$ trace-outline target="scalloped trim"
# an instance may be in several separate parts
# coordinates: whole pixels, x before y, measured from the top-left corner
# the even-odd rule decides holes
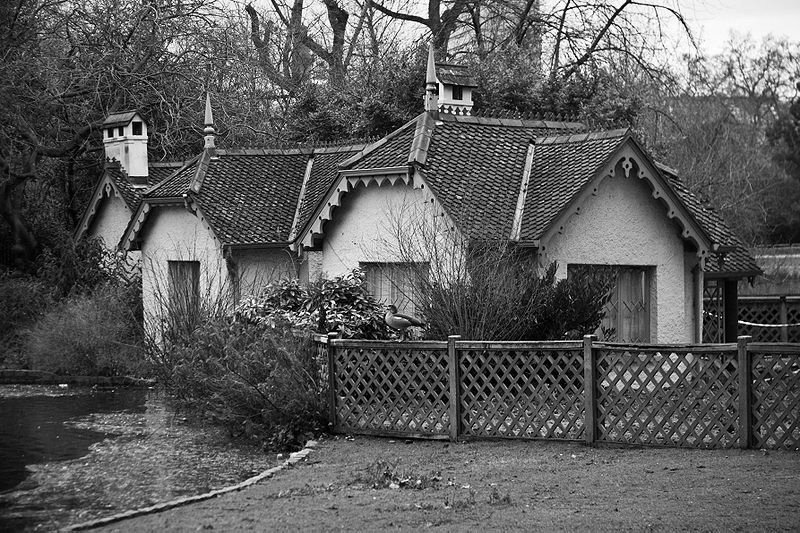
[[[310,226],[304,233],[301,243],[303,247],[309,248],[313,246],[313,240],[324,236],[323,225],[328,221],[332,220],[334,210],[341,205],[343,196],[360,185],[366,187],[375,184],[379,187],[388,182],[392,186],[399,182],[407,185],[411,185],[415,188],[422,187],[407,172],[403,174],[385,174],[358,176],[342,176],[335,189],[331,191],[316,218]]]

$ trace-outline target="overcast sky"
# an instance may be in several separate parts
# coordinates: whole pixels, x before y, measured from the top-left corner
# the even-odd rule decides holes
[[[689,0],[679,2],[682,11],[703,43],[702,49],[708,53],[712,54],[721,52],[731,29],[743,34],[749,32],[758,41],[771,32],[774,36],[785,36],[794,41],[800,42],[800,0]]]

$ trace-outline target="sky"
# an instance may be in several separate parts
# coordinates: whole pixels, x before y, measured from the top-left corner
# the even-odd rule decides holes
[[[709,54],[721,53],[728,39],[731,29],[743,34],[749,32],[758,41],[768,34],[787,37],[792,40],[800,43],[800,0],[690,0],[678,2],[681,10],[702,42],[701,49]]]

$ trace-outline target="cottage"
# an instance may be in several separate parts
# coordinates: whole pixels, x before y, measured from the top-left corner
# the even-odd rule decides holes
[[[471,90],[475,82],[452,66],[444,67],[440,76],[430,55],[424,113],[375,143],[286,149],[228,150],[217,149],[211,107],[207,99],[205,148],[200,155],[142,193],[119,244],[124,250],[141,252],[146,319],[152,326],[162,314],[161,306],[183,292],[194,302],[206,301],[203,295],[219,296],[227,303],[277,277],[291,275],[305,280],[340,275],[358,266],[366,270],[375,296],[388,303],[414,304],[403,300],[411,266],[400,244],[420,238],[420,226],[432,224],[438,237],[448,235],[456,241],[499,241],[525,249],[541,268],[555,261],[561,278],[578,268],[602,266],[617,271],[618,288],[609,306],[605,325],[616,330],[618,340],[641,342],[699,342],[702,337],[704,288],[711,279],[735,299],[737,281],[758,272],[753,260],[715,212],[697,200],[670,169],[654,161],[629,130],[590,131],[581,123],[472,116]],[[437,268],[434,258],[420,254],[413,261]]]
[[[163,163],[149,162],[147,152],[148,125],[137,112],[124,112],[109,115],[103,123],[103,139],[106,157],[106,162],[103,174],[94,189],[89,203],[74,233],[75,239],[88,238],[100,239],[109,250],[116,250],[123,234],[129,222],[141,203],[142,194],[147,188],[163,180],[181,167],[182,163]],[[138,262],[138,252],[134,252],[129,256],[133,263]]]

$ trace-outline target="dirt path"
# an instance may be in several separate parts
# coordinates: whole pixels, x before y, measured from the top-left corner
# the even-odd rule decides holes
[[[450,444],[441,442],[407,441],[358,437],[323,441],[306,464],[281,472],[273,479],[240,492],[160,513],[113,524],[105,530],[129,531],[198,530],[336,530],[371,531],[387,529],[500,530],[736,530],[800,530],[800,453],[723,450],[592,448],[570,443],[505,441]]]

